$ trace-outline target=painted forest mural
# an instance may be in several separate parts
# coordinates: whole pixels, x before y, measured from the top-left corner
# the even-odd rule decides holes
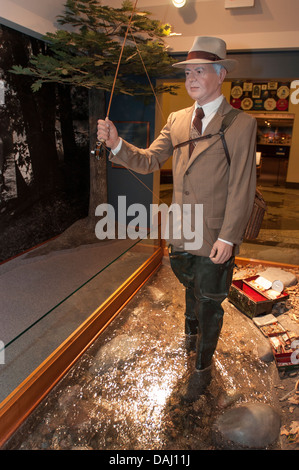
[[[30,54],[43,53],[44,42],[0,24],[0,226],[0,263],[60,233],[77,220],[86,216],[88,211],[89,179],[88,92],[84,89],[62,84],[47,83],[39,91],[33,92],[31,87],[33,82],[31,77],[11,73],[12,66],[16,64],[27,67]]]

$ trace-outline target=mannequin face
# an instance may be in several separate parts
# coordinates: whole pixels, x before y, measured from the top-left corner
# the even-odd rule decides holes
[[[221,93],[221,86],[224,79],[226,75],[226,70],[222,68],[218,76],[212,64],[191,64],[186,66],[185,71],[186,81],[185,83],[186,89],[190,97],[198,102],[198,104],[202,106],[212,101],[218,97]]]

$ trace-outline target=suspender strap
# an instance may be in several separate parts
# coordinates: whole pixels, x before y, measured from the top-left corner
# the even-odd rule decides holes
[[[229,166],[231,162],[231,161],[227,145],[225,138],[225,131],[230,125],[234,119],[237,115],[237,114],[242,112],[238,109],[233,108],[230,112],[225,115],[224,119],[223,119],[221,127],[219,131],[219,135],[220,135],[225,153],[227,160]]]
[[[196,141],[209,139],[210,138],[214,136],[214,135],[218,135],[218,133],[216,134],[210,134],[203,136],[201,136],[191,139],[188,140],[178,144],[174,146],[174,150],[181,147]]]

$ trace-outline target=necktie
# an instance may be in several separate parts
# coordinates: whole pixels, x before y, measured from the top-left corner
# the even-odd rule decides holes
[[[192,123],[192,127],[190,137],[191,139],[200,136],[202,132],[202,120],[204,116],[204,112],[202,108],[198,108],[197,107],[195,116]],[[196,144],[195,142],[191,142],[189,146],[189,156],[191,156]]]

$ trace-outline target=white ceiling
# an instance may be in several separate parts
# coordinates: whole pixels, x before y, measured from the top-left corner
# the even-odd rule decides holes
[[[193,42],[194,36],[201,35],[219,36],[225,40],[229,51],[268,50],[276,50],[299,49],[298,12],[299,0],[255,0],[254,7],[225,9],[225,0],[187,0],[187,5],[179,9],[175,8],[170,0],[137,0],[137,9],[150,11],[153,17],[172,26],[172,30],[176,35],[166,39],[171,52],[185,52],[189,50]],[[54,31],[56,26],[56,17],[63,12],[66,0],[1,0],[0,21],[5,24],[18,26],[25,31],[41,34],[50,31]],[[122,4],[122,0],[102,0],[102,3],[114,7],[118,7]],[[134,5],[136,0],[131,0]]]

